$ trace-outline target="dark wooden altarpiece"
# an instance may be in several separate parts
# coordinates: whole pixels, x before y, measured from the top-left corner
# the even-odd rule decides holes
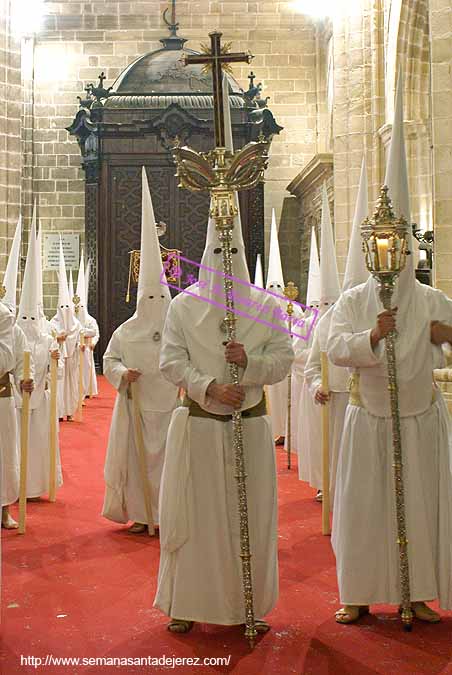
[[[129,251],[140,248],[141,212],[141,166],[146,167],[156,220],[166,222],[167,232],[160,240],[164,247],[180,249],[185,257],[199,262],[204,248],[208,217],[209,193],[195,193],[178,188],[171,151],[176,138],[200,151],[209,151],[213,144],[213,111],[210,73],[203,73],[200,66],[183,66],[183,55],[192,52],[184,47],[185,40],[177,36],[173,25],[170,38],[162,39],[163,48],[139,58],[126,69],[111,88],[105,89],[102,74],[98,86],[88,85],[86,98],[80,100],[80,108],[68,131],[77,138],[81,150],[85,179],[85,240],[86,256],[92,260],[89,305],[90,312],[98,319],[100,328],[99,359],[104,352],[113,330],[134,313],[136,301],[136,287],[131,294],[130,304],[125,303],[129,268]],[[229,77],[230,98],[234,145],[236,150],[262,134],[268,138],[281,129],[276,123],[251,75],[249,91],[243,92],[233,78]],[[264,188],[262,184],[256,189],[239,194],[243,232],[250,272],[254,274],[256,255],[264,252]]]

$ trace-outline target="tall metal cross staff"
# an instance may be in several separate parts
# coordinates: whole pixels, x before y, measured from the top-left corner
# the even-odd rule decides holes
[[[246,471],[244,457],[242,416],[240,411],[234,411],[232,415],[233,431],[240,526],[240,541],[246,628],[245,634],[252,648],[257,634],[255,623],[248,518],[248,507],[246,485]],[[220,185],[210,187],[212,202],[211,214],[214,216],[217,232],[222,245],[225,301],[227,309],[225,319],[228,341],[234,341],[236,336],[236,317],[234,312],[231,243],[235,217],[237,211],[233,185],[223,176]],[[186,58],[186,64],[203,64],[212,66],[214,107],[216,168],[223,166],[225,160],[224,151],[226,143],[223,98],[222,66],[232,62],[249,62],[252,57],[245,53],[222,53],[221,44],[221,33],[214,32],[210,34],[211,44],[211,52],[204,55],[191,55]],[[238,364],[228,364],[232,383],[238,385],[240,382]]]
[[[210,53],[198,55],[189,55],[185,57],[185,64],[202,64],[212,67],[213,90],[214,106],[215,140],[216,147],[225,148],[225,130],[222,81],[224,65],[235,62],[243,62],[250,63],[253,57],[248,53],[243,52],[239,53],[226,53],[222,52],[221,43],[222,32],[215,31],[209,34],[211,42],[211,49]]]

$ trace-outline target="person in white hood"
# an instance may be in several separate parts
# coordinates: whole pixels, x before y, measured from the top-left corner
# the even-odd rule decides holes
[[[327,343],[334,304],[340,295],[340,291],[332,229],[326,192],[324,187],[323,200],[322,237],[320,263],[320,283],[321,291],[320,318],[315,329],[315,335],[305,369],[305,376],[310,392],[317,404],[324,405],[329,401],[329,429],[330,433],[329,450],[330,504],[334,503],[335,485],[338,457],[345,413],[348,402],[348,388],[349,374],[346,369],[336,366],[328,359],[328,376],[329,392],[324,392],[321,386],[321,352],[327,352]],[[368,193],[366,166],[363,159],[360,182],[342,291],[344,291],[366,281],[369,275],[365,264],[360,231],[361,222],[368,216]],[[318,489],[319,501],[322,485],[322,456],[321,429],[319,425],[315,445],[308,448],[310,469],[310,485]]]
[[[58,415],[61,421],[65,416],[69,422],[77,409],[79,398],[79,338],[81,326],[75,315],[67,281],[66,270],[61,238],[60,241],[59,276],[59,291],[57,313],[50,322],[51,333],[56,337],[64,364],[64,370],[63,377],[58,382]]]
[[[17,320],[17,325],[24,331],[34,366],[34,389],[30,399],[29,446],[27,480],[27,499],[37,499],[47,493],[49,488],[50,474],[49,436],[50,414],[49,368],[51,359],[60,359],[56,341],[49,333],[44,331],[39,315],[39,295],[38,246],[34,220],[30,231],[29,244]],[[62,485],[61,465],[58,445],[57,448],[57,488]],[[19,429],[22,404],[21,398],[17,404]],[[62,368],[60,368],[60,378],[62,374]]]
[[[89,315],[87,308],[87,288],[85,287],[86,277],[84,263],[84,254],[82,249],[77,283],[76,294],[79,300],[77,306],[74,306],[77,318],[81,325],[81,334],[84,338],[83,343],[80,348],[83,361],[83,376],[84,398],[90,395],[97,395],[97,380],[93,355],[93,351],[99,339],[99,330],[97,322],[94,318]]]
[[[185,633],[191,629],[194,621],[226,625],[245,624],[236,473],[231,414],[234,409],[243,411],[243,437],[255,616],[258,620],[257,631],[264,632],[270,627],[262,619],[275,605],[278,595],[277,534],[277,494],[275,457],[270,417],[266,414],[263,386],[280,381],[286,377],[293,359],[289,335],[252,319],[237,315],[236,341],[227,343],[225,332],[224,310],[210,302],[224,303],[222,271],[222,248],[213,221],[210,217],[202,263],[220,274],[200,268],[198,283],[176,296],[171,303],[165,325],[160,362],[161,371],[168,380],[186,391],[185,404],[174,411],[170,426],[162,484],[160,510],[160,537],[161,553],[157,593],[153,604],[171,618],[168,628],[171,632]],[[233,282],[237,308],[251,299],[271,311],[278,309],[274,297],[250,285],[239,214],[235,219],[231,247],[233,276],[246,283]],[[225,90],[224,103],[228,149],[232,150],[232,136],[228,94]],[[241,381],[240,386],[231,383],[228,363],[238,364]],[[215,286],[221,286],[217,296]]]
[[[319,430],[321,422],[320,407],[316,405],[305,376],[305,369],[311,350],[315,333],[315,322],[307,340],[298,340],[294,346],[295,356],[294,369],[301,393],[297,406],[298,410],[296,428],[295,445],[298,455],[298,474],[301,481],[313,482],[310,461],[313,449],[319,447]],[[306,300],[307,314],[314,310],[320,311],[320,269],[317,242],[314,228],[312,228],[311,235],[310,257]],[[317,494],[317,499],[321,501],[321,490]],[[311,321],[316,318],[313,314]]]
[[[1,436],[0,447],[2,451],[2,474],[1,483],[2,527],[9,529],[16,529],[18,525],[9,512],[9,507],[18,500],[19,493],[20,459],[17,422],[15,406],[21,399],[22,391],[33,392],[33,364],[31,360],[31,377],[28,381],[23,379],[23,359],[24,351],[28,350],[27,340],[21,328],[15,322],[12,331],[13,360],[8,371],[3,373],[0,383],[0,418]],[[16,292],[21,240],[21,219],[19,218],[4,277],[3,285],[4,289],[0,302],[10,312],[11,320],[15,321],[16,309]]]
[[[368,612],[371,604],[381,603],[399,605],[401,601],[393,468],[392,425],[384,337],[397,327],[395,346],[397,368],[411,602],[415,617],[430,623],[437,623],[441,616],[427,605],[426,601],[438,599],[441,608],[452,610],[452,475],[450,469],[449,423],[441,393],[433,382],[436,344],[452,341],[452,302],[441,291],[419,284],[415,279],[413,255],[409,255],[404,269],[397,280],[391,310],[384,310],[379,297],[378,283],[372,276],[364,283],[342,294],[334,309],[328,342],[329,357],[336,365],[353,369],[353,385],[346,413],[338,466],[333,517],[332,543],[336,555],[338,582],[342,607],[336,614],[336,621],[343,624],[352,623]],[[409,193],[403,132],[402,82],[399,78],[395,116],[385,182],[397,216],[403,216],[410,223]],[[407,237],[411,251],[411,232]]]
[[[266,388],[269,404],[269,408],[276,445],[284,445],[285,441],[288,411],[288,376],[281,381]],[[275,212],[273,208],[272,215],[269,261],[266,288],[278,296],[276,300],[284,313],[287,313],[288,300],[283,299],[285,287],[282,268]],[[292,400],[292,406],[294,409],[301,393],[297,388],[297,378],[292,380],[293,395]],[[298,304],[293,303],[293,322],[302,317],[303,313]],[[296,425],[292,424],[292,433]],[[292,415],[292,421],[296,416]]]
[[[160,283],[163,269],[151,197],[144,167],[142,171],[142,221],[140,267],[137,297],[137,306],[134,315],[113,333],[103,359],[103,371],[105,376],[118,392],[111,425],[104,472],[106,487],[102,516],[119,523],[134,522],[129,530],[133,533],[140,533],[159,524],[159,495],[168,429],[172,412],[178,401],[178,387],[167,381],[159,371],[159,361],[162,343],[161,338],[166,315],[171,298],[168,287]],[[130,383],[136,383],[147,466],[147,479],[150,490],[152,522],[148,523],[148,518],[136,438]]]

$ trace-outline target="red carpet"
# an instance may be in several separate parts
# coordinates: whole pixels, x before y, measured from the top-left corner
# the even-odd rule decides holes
[[[196,626],[188,636],[172,636],[166,629],[166,618],[152,607],[159,556],[159,540],[130,534],[99,516],[103,497],[103,463],[114,393],[101,378],[99,399],[86,402],[83,423],[63,423],[60,428],[65,483],[56,503],[34,503],[29,505],[26,535],[3,531],[3,581],[1,674],[29,673],[68,674],[152,673],[171,670],[169,666],[59,665],[41,666],[21,665],[21,657],[89,657],[222,657],[231,655],[229,666],[177,666],[176,672],[212,675],[221,672],[242,674],[333,674],[452,673],[452,617],[449,613],[438,627],[416,623],[413,634],[404,634],[393,608],[373,608],[374,613],[357,626],[341,627],[334,622],[333,614],[338,605],[334,562],[329,539],[320,534],[320,507],[313,499],[313,491],[298,481],[296,467],[289,473],[285,468],[283,452],[278,448],[280,508],[280,601],[270,617],[272,631],[261,639],[251,654],[238,627]]]

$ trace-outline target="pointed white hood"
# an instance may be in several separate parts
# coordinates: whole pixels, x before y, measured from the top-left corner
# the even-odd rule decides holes
[[[21,242],[22,222],[21,216],[19,216],[18,222],[16,228],[14,237],[9,255],[6,269],[3,280],[3,285],[6,290],[6,294],[1,300],[15,316],[16,314],[16,299],[17,279],[19,263]]]
[[[407,263],[397,282],[391,305],[398,308],[396,319],[398,334],[395,344],[397,365],[397,374],[401,399],[406,401],[411,398],[411,404],[404,403],[405,409],[401,415],[413,415],[423,411],[431,404],[431,392],[427,387],[421,396],[410,397],[410,391],[415,389],[419,380],[429,381],[433,367],[433,352],[430,340],[430,329],[429,310],[424,288],[415,280],[413,255],[407,257]],[[406,159],[403,128],[403,79],[399,76],[396,99],[394,123],[385,181],[389,189],[389,196],[393,202],[396,216],[403,215],[410,224],[409,198]],[[377,314],[383,310],[379,295],[379,286],[376,280],[371,276],[363,287],[360,296],[360,319],[364,325],[375,326]],[[384,379],[383,387],[387,380],[387,368],[371,370]],[[368,408],[373,388],[369,384],[366,395]],[[411,233],[408,234],[409,247],[411,250]],[[364,392],[366,384],[362,379]],[[389,402],[386,412],[389,416]]]
[[[320,270],[319,259],[315,228],[313,227],[311,231],[311,236],[310,257],[308,277],[307,293],[306,302],[307,307],[314,307],[318,308],[320,305]]]
[[[141,341],[151,339],[158,334],[159,340],[162,331],[167,311],[171,298],[168,287],[161,283],[163,267],[151,197],[145,169],[143,166],[142,171],[142,209],[141,232],[140,267],[139,274],[136,311],[133,316],[123,324],[122,331],[126,332],[128,341]]]
[[[415,257],[411,229],[411,215],[408,176],[404,131],[403,80],[402,72],[400,69],[397,84],[394,118],[386,171],[385,180],[396,217],[404,217],[409,225],[408,238],[407,236],[408,250],[412,252],[407,257],[405,268],[399,277],[394,295],[394,304],[399,307],[399,317],[401,307],[412,294],[415,283]]]
[[[77,325],[73,308],[73,304],[68,285],[64,255],[61,236],[60,235],[59,258],[59,270],[58,274],[59,282],[59,287],[57,313],[54,319],[54,326],[58,333],[72,333],[75,329]]]
[[[17,324],[21,327],[29,341],[33,343],[39,338],[41,331],[38,308],[39,300],[39,285],[38,254],[36,236],[36,219],[33,218],[29,236],[29,242],[21,295],[17,320]]]
[[[82,248],[79,266],[79,269],[77,281],[76,294],[80,299],[79,303],[79,307],[77,317],[83,327],[86,323],[88,315],[86,305],[86,297],[87,295],[85,285],[85,275],[84,256],[84,252]]]
[[[283,295],[285,286],[282,268],[278,236],[278,230],[276,220],[275,210],[272,208],[272,218],[270,238],[270,246],[268,267],[266,288],[271,290],[276,293]]]
[[[362,223],[369,214],[367,169],[366,161],[364,156],[362,162],[361,172],[357,198],[349,246],[345,272],[342,288],[342,292],[366,282],[369,277],[369,273],[366,266],[365,257],[363,250],[363,241],[361,235],[361,227]]]
[[[263,288],[264,283],[263,280],[263,274],[262,265],[261,254],[257,254],[256,262],[255,271],[254,285],[260,287],[258,288]]]
[[[38,312],[41,324],[43,328],[47,327],[48,322],[44,312],[43,287],[42,253],[42,229],[39,225],[36,242],[37,252],[37,258],[38,280],[37,282],[38,286],[38,292],[39,296],[38,303]],[[34,213],[34,219],[35,217],[35,212]]]
[[[321,238],[320,257],[320,307],[321,313],[325,313],[332,304],[334,304],[339,297],[341,293],[336,258],[336,253],[333,234],[326,184],[324,182],[322,192]]]
[[[74,304],[74,288],[73,281],[72,270],[70,270],[69,273],[69,284],[68,288],[69,292],[69,296],[71,300],[72,304]]]
[[[86,266],[85,275],[85,280],[86,302],[86,308],[88,309],[89,288],[91,271],[92,263],[91,264],[91,259],[89,259]]]

